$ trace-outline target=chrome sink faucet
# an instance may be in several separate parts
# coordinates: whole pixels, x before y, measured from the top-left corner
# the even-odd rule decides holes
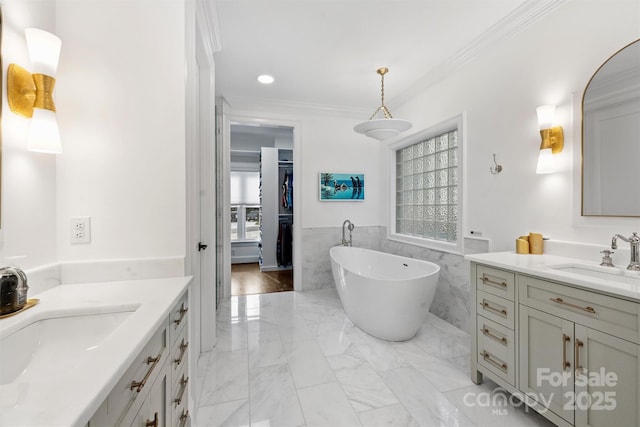
[[[345,246],[352,246],[352,231],[355,227],[353,223],[348,219],[347,219],[343,222],[342,229],[342,245]],[[349,232],[349,236],[348,241],[345,237],[345,227],[347,228]]]
[[[612,239],[611,246],[612,249],[617,249],[617,240],[618,238],[626,242],[630,243],[630,262],[626,269],[640,272],[640,236],[638,236],[637,232],[633,232],[631,236],[627,238],[619,234],[614,235]]]

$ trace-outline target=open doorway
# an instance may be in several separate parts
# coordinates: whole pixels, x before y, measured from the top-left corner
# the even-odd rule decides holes
[[[241,295],[288,291],[293,290],[293,212],[294,208],[293,191],[294,169],[293,158],[293,127],[284,126],[232,123],[230,127],[230,193],[231,295]]]

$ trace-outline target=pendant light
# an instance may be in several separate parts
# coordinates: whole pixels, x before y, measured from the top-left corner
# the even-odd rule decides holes
[[[376,71],[381,77],[381,104],[374,112],[368,120],[359,124],[354,127],[355,131],[380,141],[388,139],[397,136],[398,134],[411,128],[412,124],[405,120],[393,118],[389,110],[384,104],[384,76],[390,69],[382,67]],[[383,118],[374,118],[380,111],[383,115]]]

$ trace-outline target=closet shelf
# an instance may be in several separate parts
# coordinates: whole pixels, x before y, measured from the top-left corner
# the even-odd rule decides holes
[[[271,271],[281,269],[290,268],[293,256],[292,250],[293,205],[289,206],[291,202],[291,188],[284,185],[284,177],[289,176],[288,181],[293,183],[293,161],[281,159],[284,157],[292,158],[292,150],[267,147],[263,147],[261,151],[260,172],[260,194],[261,200],[260,219],[260,229],[262,244],[260,249],[261,271]],[[283,191],[286,187],[289,198],[285,201]],[[287,207],[282,206],[284,202]]]

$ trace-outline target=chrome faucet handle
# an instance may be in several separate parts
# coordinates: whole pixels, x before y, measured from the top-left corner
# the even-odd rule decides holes
[[[620,239],[630,244],[630,262],[626,269],[634,271],[640,271],[640,236],[638,236],[637,232],[633,232],[631,236],[627,238],[619,234],[616,234],[612,237],[611,246],[612,249],[617,249],[617,239]]]
[[[607,249],[604,250],[599,253],[604,253],[602,260],[600,264],[602,266],[612,267],[616,266],[614,265],[611,257],[610,257],[614,252]]]

